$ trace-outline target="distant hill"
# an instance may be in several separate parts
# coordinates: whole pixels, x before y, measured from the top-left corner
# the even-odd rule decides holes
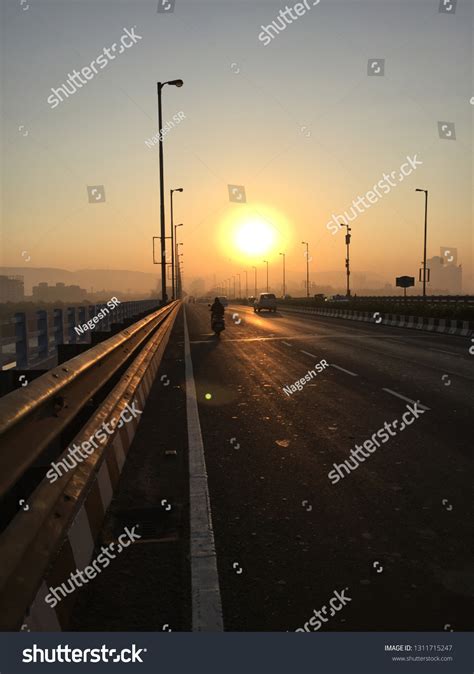
[[[0,274],[9,276],[16,275],[23,276],[25,284],[25,294],[30,295],[32,291],[32,287],[40,282],[46,282],[52,285],[62,282],[68,285],[78,285],[90,292],[92,287],[95,292],[103,290],[128,291],[143,293],[148,295],[150,291],[157,288],[158,274],[126,270],[87,269],[72,271],[56,268],[38,268],[22,266],[24,267],[0,267]]]

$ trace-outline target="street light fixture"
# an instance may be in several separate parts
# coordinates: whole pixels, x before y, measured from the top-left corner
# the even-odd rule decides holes
[[[268,294],[269,290],[268,273],[268,262],[267,260],[263,260],[264,263],[266,263],[266,291]]]
[[[175,189],[170,189],[170,206],[171,228],[171,244],[172,258],[171,262],[172,272],[172,299],[175,299],[175,262],[174,239],[174,230],[173,207],[173,192],[183,192],[183,188],[177,188]]]
[[[286,289],[285,270],[285,253],[281,253],[280,251],[279,256],[280,254],[283,258],[283,277],[282,292],[282,296],[284,300],[286,293]]]
[[[179,79],[162,83],[157,81],[158,115],[159,154],[160,184],[160,228],[161,250],[161,269],[162,303],[165,304],[166,300],[166,258],[165,235],[165,215],[164,192],[164,171],[163,148],[163,137],[161,130],[163,125],[162,118],[162,89],[167,85],[179,87],[183,87],[183,80]]]
[[[309,286],[309,245],[308,243],[303,241],[302,244],[307,246],[306,247],[306,281],[307,297],[311,296],[310,295]]]
[[[425,206],[424,229],[424,245],[423,264],[423,268],[424,269],[420,270],[419,280],[421,280],[421,270],[423,273],[422,277],[423,287],[423,298],[426,298],[426,291],[427,271],[428,271],[428,283],[430,279],[430,271],[426,267],[427,241],[427,221],[428,199],[428,190],[417,188],[416,187],[415,191],[425,193]]]

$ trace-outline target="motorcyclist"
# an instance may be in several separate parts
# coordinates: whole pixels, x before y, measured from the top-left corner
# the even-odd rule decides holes
[[[215,318],[220,319],[222,319],[224,315],[225,309],[218,297],[215,297],[214,303],[212,304],[210,309],[211,315],[211,321]]]

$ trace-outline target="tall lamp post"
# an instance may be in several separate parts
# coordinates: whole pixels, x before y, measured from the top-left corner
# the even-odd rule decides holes
[[[183,188],[177,188],[175,189],[170,189],[170,203],[171,233],[171,246],[172,258],[171,262],[172,272],[172,299],[175,299],[175,262],[174,239],[174,230],[173,207],[173,192],[183,192]]]
[[[181,242],[176,242],[176,255],[177,253],[176,262],[177,266],[176,289],[176,294],[177,298],[181,299],[182,284],[182,280],[181,276],[182,268],[180,265],[180,260],[179,258],[183,256],[183,253],[178,253],[179,248],[177,247],[185,245]]]
[[[306,285],[307,292],[306,294],[308,298],[310,296],[309,281],[309,245],[308,243],[303,241],[302,244],[307,246],[306,247]]]
[[[268,262],[267,260],[263,260],[264,263],[266,263],[266,291],[268,294],[269,290],[268,273]]]
[[[163,138],[161,131],[163,126],[162,117],[162,89],[167,85],[179,87],[183,87],[183,80],[178,79],[162,83],[158,81],[157,86],[158,110],[159,155],[160,181],[160,229],[161,251],[161,269],[162,303],[164,304],[166,300],[166,258],[165,235],[165,215],[164,192],[164,171],[163,148]]]
[[[178,250],[177,233],[176,231],[178,227],[183,226],[183,223],[179,223],[181,224],[174,225],[174,247],[175,269],[175,276],[174,285],[176,293],[176,296],[178,296],[178,260],[177,256]]]
[[[345,263],[346,271],[347,283],[346,296],[349,297],[351,296],[350,287],[350,249],[351,233],[350,235],[351,230],[350,226],[344,223],[340,223],[340,227],[346,227],[346,237],[345,235],[346,251],[347,251]]]
[[[427,243],[427,221],[428,199],[428,190],[417,188],[416,189],[417,192],[424,192],[425,196],[425,206],[424,229],[424,243],[423,264],[423,268],[420,273],[419,280],[421,280],[421,272],[422,271],[423,294],[423,298],[426,298],[426,290],[427,270],[426,265]],[[429,276],[428,279],[429,282]]]
[[[254,272],[254,287],[255,285],[254,293],[255,298],[257,295],[257,267],[255,266],[253,266]]]
[[[286,288],[285,269],[285,253],[279,253],[283,258],[283,276],[282,293],[282,297],[285,298],[286,292]]]
[[[238,278],[238,284],[239,291],[238,298],[241,299],[241,274],[239,273],[237,274],[236,274]]]
[[[245,297],[247,300],[248,296],[248,274],[247,270],[244,271],[245,275],[245,284],[246,292]]]

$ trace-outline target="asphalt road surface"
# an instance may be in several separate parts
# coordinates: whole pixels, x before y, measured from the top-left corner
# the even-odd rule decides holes
[[[229,630],[293,630],[304,625],[319,607],[326,605],[333,592],[345,589],[351,601],[323,625],[324,630],[418,630],[467,629],[471,624],[474,586],[469,546],[472,515],[469,486],[471,482],[473,372],[468,339],[432,335],[336,319],[309,318],[283,312],[255,314],[244,306],[227,309],[227,329],[218,341],[210,332],[206,306],[186,305],[209,481],[225,627]],[[397,394],[428,407],[417,420],[368,457],[358,468],[334,485],[327,476],[331,468],[347,459],[352,448],[368,439],[387,422],[401,418],[408,403]],[[322,359],[332,364],[290,397],[282,390],[302,377]]]
[[[211,333],[208,305],[187,304],[186,313],[208,479],[225,630],[292,631],[305,626],[307,630],[467,630],[472,628],[474,581],[472,566],[472,442],[473,356],[469,354],[470,339],[336,319],[277,312],[257,314],[245,306],[227,307],[226,329],[219,339]],[[115,619],[120,606],[110,607],[111,584],[101,578],[82,598],[73,629],[157,629],[172,623],[174,630],[191,629],[187,562],[179,566],[179,549],[186,550],[188,516],[184,467],[176,488],[176,475],[171,472],[169,486],[158,489],[150,475],[154,470],[149,461],[171,442],[186,455],[183,316],[177,322],[150,400],[111,509],[113,515],[121,501],[157,503],[173,483],[182,516],[172,573],[146,582],[142,574],[129,571],[135,562],[130,557],[125,575],[130,584],[128,596],[120,598],[126,614]],[[334,466],[352,458],[350,450],[367,442],[372,449],[350,461],[353,470],[340,468],[338,481],[327,476]],[[329,365],[289,395],[284,391],[323,360]],[[167,589],[159,608],[150,588],[166,579]],[[167,373],[173,385],[164,389],[161,372]],[[163,560],[163,543],[156,548],[156,560]],[[147,579],[153,574],[153,560],[147,560]],[[339,602],[328,604],[338,592]]]

